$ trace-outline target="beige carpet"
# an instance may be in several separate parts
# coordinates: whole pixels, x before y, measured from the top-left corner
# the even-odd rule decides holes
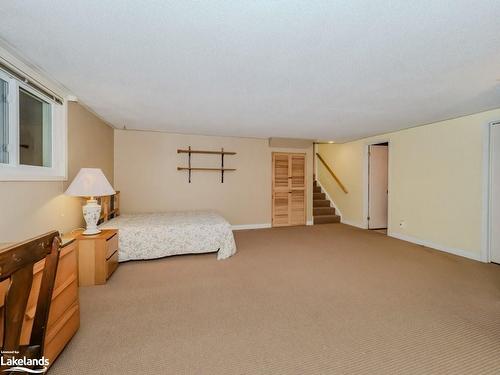
[[[81,288],[82,321],[80,330],[53,366],[51,374],[337,374],[500,374],[500,266],[479,263],[341,224],[235,232],[239,253],[227,261],[216,261],[214,254],[175,257],[168,259],[122,264],[106,286]]]

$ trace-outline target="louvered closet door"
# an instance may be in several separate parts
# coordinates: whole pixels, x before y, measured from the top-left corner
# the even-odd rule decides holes
[[[306,223],[306,199],[305,158],[305,154],[273,153],[273,179],[272,183],[273,193],[273,216],[272,218],[273,226],[278,226],[301,225]]]
[[[306,222],[306,213],[305,209],[306,205],[305,189],[306,185],[305,172],[305,154],[291,154],[290,157],[291,161],[290,176],[291,176],[290,183],[290,225],[304,225]]]
[[[289,174],[290,166],[288,154],[280,153],[273,153],[273,219],[272,217],[273,226],[284,226],[289,225],[290,218],[289,201]]]

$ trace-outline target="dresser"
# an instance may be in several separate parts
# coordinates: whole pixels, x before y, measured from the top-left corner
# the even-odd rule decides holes
[[[59,257],[59,261],[52,298],[45,341],[45,349],[44,356],[49,359],[50,363],[54,361],[77,331],[80,324],[79,296],[78,291],[78,275],[77,254],[78,242],[73,238],[63,238],[63,243]],[[33,272],[33,283],[26,310],[21,336],[21,344],[28,344],[35,315],[37,301],[45,259],[35,264]],[[0,284],[0,305],[3,304],[6,290],[8,286],[8,279]]]

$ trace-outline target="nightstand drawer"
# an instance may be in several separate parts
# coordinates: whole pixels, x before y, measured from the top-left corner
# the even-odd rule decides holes
[[[118,266],[118,251],[116,251],[108,260],[107,258],[106,264],[107,274],[106,279],[108,279]]]
[[[107,239],[106,244],[106,259],[109,259],[118,249],[118,235],[116,232],[116,234],[111,237],[112,238]]]

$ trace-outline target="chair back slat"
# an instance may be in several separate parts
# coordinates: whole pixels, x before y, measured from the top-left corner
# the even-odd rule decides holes
[[[4,326],[3,351],[18,351],[20,343],[20,339],[24,317],[32,284],[33,276],[33,267],[27,266],[12,274],[9,288],[7,292],[4,304]]]
[[[10,283],[5,296],[4,305],[4,322],[2,351],[20,351],[20,338],[28,301],[33,282],[33,270],[35,263],[45,259],[45,261],[31,334],[29,346],[21,352],[30,356],[41,357],[44,343],[52,295],[59,258],[60,242],[59,234],[56,230],[33,239],[8,247],[0,252],[0,282],[9,279]]]
[[[61,242],[59,237],[55,237],[52,242],[52,247],[51,251],[46,258],[45,263],[44,271],[42,278],[32,330],[30,340],[30,345],[41,345],[41,352],[43,353],[46,332],[46,328],[48,323],[49,313],[55,281],[58,266],[60,246]]]

